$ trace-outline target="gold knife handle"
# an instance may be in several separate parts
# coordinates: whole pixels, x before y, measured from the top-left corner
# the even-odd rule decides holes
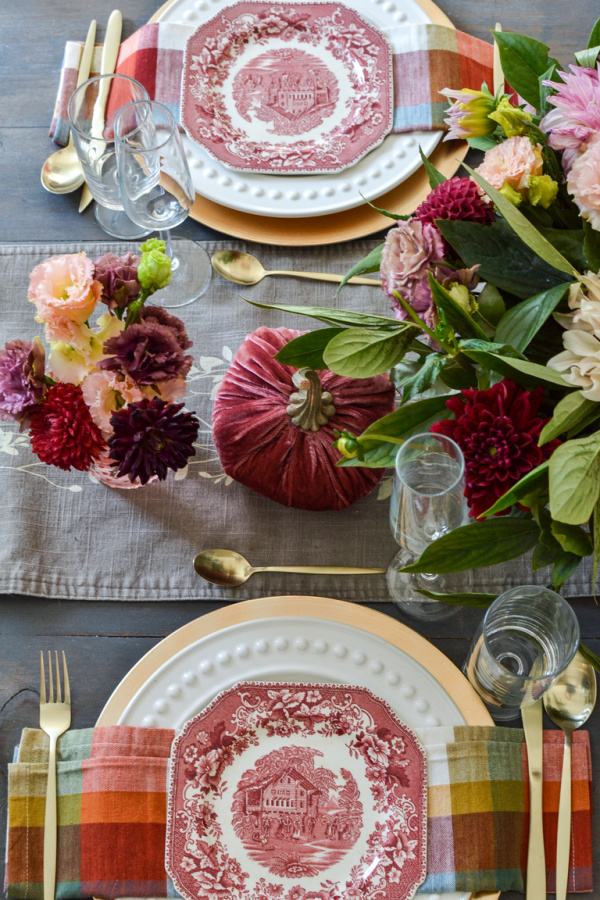
[[[533,768],[530,772],[530,817],[527,871],[527,881],[526,900],[546,900],[546,876],[545,855],[543,833],[543,819],[542,790],[543,782],[541,769]]]
[[[267,273],[270,275],[277,275],[290,276],[309,279],[337,283],[341,283],[345,276],[332,273],[306,272],[298,271],[274,270]],[[348,281],[348,283],[377,286],[381,286],[381,281],[362,277],[363,276],[352,276]]]
[[[571,829],[571,733],[565,733],[564,751],[558,817],[557,838],[556,889],[556,900],[565,900],[567,893],[567,888],[570,860]]]
[[[119,50],[122,31],[122,16],[119,10],[114,10],[109,17],[104,42],[101,63],[100,75],[108,75],[114,73]],[[110,79],[101,79],[98,94],[94,106],[92,121],[92,135],[101,138],[105,122],[105,112],[110,84]]]
[[[84,81],[88,80],[90,72],[94,48],[94,44],[96,31],[96,20],[92,20],[90,24],[85,43],[80,60],[80,64],[78,72],[76,87],[79,87]]]

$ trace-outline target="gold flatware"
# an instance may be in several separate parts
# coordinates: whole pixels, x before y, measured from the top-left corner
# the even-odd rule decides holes
[[[108,21],[104,40],[101,60],[100,75],[109,75],[114,73],[118,56],[122,31],[122,13],[118,10],[114,10],[111,14]],[[92,133],[102,133],[104,129],[106,107],[110,83],[109,79],[105,79],[100,82],[98,95],[94,105],[92,116]],[[86,184],[82,192],[78,212],[83,212],[94,198]],[[99,146],[97,156],[101,156],[101,142]]]
[[[595,706],[597,690],[596,675],[593,667],[578,653],[562,675],[550,686],[543,699],[545,710],[550,719],[565,732],[564,750],[558,818],[557,835],[556,890],[556,900],[566,900],[567,887],[570,857],[571,831],[571,740],[572,732],[583,725],[587,721]]]
[[[233,250],[221,250],[213,254],[211,261],[213,268],[224,278],[234,283],[248,286],[258,284],[264,277],[272,275],[282,275],[329,282],[341,283],[345,276],[328,273],[324,273],[278,270],[267,271],[257,258],[246,252]],[[360,276],[353,276],[347,283],[380,286],[382,281],[365,278]]]
[[[43,165],[41,173],[41,182],[44,188],[52,193],[62,194],[74,191],[84,183],[84,177],[81,165],[74,146],[72,134],[70,133],[67,145],[51,154]],[[87,35],[80,62],[76,87],[80,86],[89,76],[92,60],[96,30],[96,21],[92,20]]]
[[[528,761],[530,797],[529,841],[528,846],[526,900],[546,900],[546,873],[542,810],[543,762],[543,704],[541,698],[532,704],[521,709],[522,722],[525,733]]]
[[[342,575],[383,574],[387,570],[383,568],[347,567],[341,566],[272,566],[252,567],[242,555],[234,551],[221,549],[214,549],[201,552],[194,558],[194,567],[197,574],[211,583],[226,587],[236,587],[245,583],[253,574],[263,572],[279,572],[309,574]]]
[[[52,654],[48,651],[48,695],[46,691],[46,683],[43,652],[40,653],[40,727],[50,738],[49,748],[48,773],[44,829],[43,876],[43,900],[54,900],[55,892],[57,838],[56,771],[56,753],[58,738],[70,728],[71,714],[70,689],[65,655],[62,651],[64,694],[61,690],[61,679],[57,652],[55,652],[56,692],[53,691]]]

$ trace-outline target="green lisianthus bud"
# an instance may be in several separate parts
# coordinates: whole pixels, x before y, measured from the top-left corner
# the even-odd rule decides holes
[[[495,111],[489,113],[489,118],[500,125],[508,138],[518,135],[526,134],[532,121],[531,115],[524,110],[511,104],[507,96],[502,96]]]
[[[333,445],[342,455],[345,459],[363,458],[364,454],[363,450],[355,435],[345,430],[340,433],[337,431],[333,432],[339,436]]]
[[[467,312],[470,313],[477,311],[478,305],[475,297],[471,294],[466,286],[457,282],[452,282],[447,288],[448,292],[458,305]]]
[[[150,294],[165,287],[170,282],[172,261],[164,252],[166,242],[156,239],[150,239],[141,246],[142,254],[137,273],[138,279],[146,295]]]
[[[548,175],[531,176],[528,185],[528,202],[534,206],[540,206],[544,208],[548,208],[555,198],[558,191],[558,184]]]
[[[523,198],[521,194],[513,188],[506,182],[500,190],[500,193],[516,207],[518,207],[522,202]]]

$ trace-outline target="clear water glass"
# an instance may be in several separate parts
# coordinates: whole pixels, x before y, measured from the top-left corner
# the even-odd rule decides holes
[[[464,495],[464,457],[459,447],[451,438],[431,433],[421,433],[403,443],[397,454],[390,507],[390,525],[394,538],[401,548],[390,564],[387,575],[388,586],[393,602],[406,613],[420,619],[442,619],[453,615],[459,608],[441,601],[428,599],[418,591],[427,590],[442,593],[458,593],[470,590],[472,579],[471,572],[441,575],[422,573],[408,574],[397,570],[417,561],[424,549],[433,541],[468,521],[468,509]]]
[[[95,216],[98,223],[105,232],[117,238],[133,240],[145,237],[152,232],[152,227],[135,222],[124,212],[119,181],[114,135],[114,121],[121,108],[131,102],[150,99],[148,93],[140,83],[127,76],[113,74],[94,77],[85,82],[73,93],[68,106],[68,114],[75,146],[89,190],[96,201]],[[104,116],[105,110],[111,110],[105,123]]]
[[[540,586],[527,585],[511,589],[502,594],[492,603],[474,637],[471,648],[463,669],[472,685],[487,705],[494,719],[501,721],[517,718],[520,709],[538,700],[553,682],[569,665],[578,649],[580,634],[577,618],[570,604],[554,591]]]
[[[168,307],[184,306],[202,296],[209,287],[212,269],[206,252],[196,245],[178,247],[174,255],[170,237],[170,230],[179,225],[188,217],[196,198],[190,171],[178,127],[168,107],[156,101],[143,100],[132,103],[120,111],[115,123],[115,135],[121,196],[124,208],[129,217],[139,225],[159,233],[160,238],[165,241],[167,254],[172,258],[172,279],[167,287],[153,296],[151,303]],[[184,296],[182,284],[194,284],[194,296]]]

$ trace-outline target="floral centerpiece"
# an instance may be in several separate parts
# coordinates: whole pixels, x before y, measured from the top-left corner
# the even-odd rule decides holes
[[[168,471],[182,468],[195,453],[194,445],[200,425],[196,417],[177,402],[186,394],[186,377],[194,358],[185,352],[192,346],[182,321],[158,306],[145,305],[147,298],[170,282],[171,266],[162,241],[151,239],[141,246],[141,256],[106,254],[94,262],[84,253],[55,256],[45,260],[31,271],[28,298],[36,306],[36,321],[43,324],[50,349],[47,360],[41,338],[11,340],[0,352],[0,418],[19,422],[22,430],[28,430],[32,449],[42,462],[67,470],[87,471],[96,479],[113,487],[131,487],[166,478]],[[103,311],[93,326],[90,319],[101,307]]]
[[[294,312],[314,317],[329,326],[295,339],[277,357],[296,366],[310,354],[313,366],[364,379],[391,369],[400,394],[400,407],[359,434],[344,433],[337,443],[341,466],[392,467],[398,447],[409,434],[427,429],[451,436],[462,448],[466,462],[466,494],[472,522],[434,541],[407,571],[446,573],[507,561],[531,550],[534,569],[552,566],[552,582],[558,590],[586,556],[593,555],[594,581],[600,557],[600,66],[600,19],[592,31],[588,47],[575,55],[575,63],[563,71],[543,43],[518,34],[494,33],[507,83],[512,87],[494,96],[487,90],[441,91],[453,101],[448,112],[449,138],[463,137],[484,154],[482,163],[462,177],[445,178],[423,157],[432,192],[410,216],[379,210],[396,221],[383,242],[345,276],[378,270],[393,313],[388,317],[323,308],[293,307]],[[496,595],[440,596],[448,602],[486,604]]]

